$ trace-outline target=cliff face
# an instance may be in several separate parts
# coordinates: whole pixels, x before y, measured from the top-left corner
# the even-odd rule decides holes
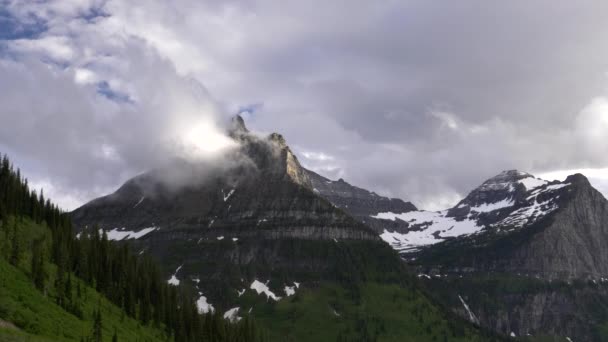
[[[522,246],[514,250],[509,257],[508,270],[538,274],[544,278],[553,279],[589,278],[599,280],[608,276],[608,201],[596,190],[592,187],[583,175],[575,175],[570,177],[565,181],[572,184],[572,189],[564,195],[560,210],[556,212],[549,223]]]
[[[447,303],[464,318],[470,317],[457,297],[462,295],[481,325],[505,334],[513,333],[518,336],[541,335],[568,337],[575,341],[606,341],[608,337],[603,327],[608,323],[608,217],[608,201],[592,187],[584,176],[577,174],[569,177],[563,182],[526,181],[533,190],[512,186],[513,179],[503,182],[489,182],[475,190],[455,207],[445,212],[444,218],[452,218],[453,222],[474,221],[478,228],[473,233],[452,237],[404,254],[418,270],[425,282],[442,302]],[[494,209],[475,213],[471,208]],[[432,223],[427,229],[432,229],[436,223]]]
[[[161,262],[168,280],[185,283],[204,295],[209,303],[228,310],[241,300],[239,294],[257,280],[279,295],[296,282],[307,288],[323,281],[339,281],[351,282],[355,279],[373,279],[367,272],[387,269],[379,278],[398,279],[403,276],[403,266],[397,255],[381,241],[375,232],[314,192],[308,173],[300,164],[281,135],[275,134],[262,138],[248,132],[241,120],[235,120],[229,134],[240,145],[213,164],[198,164],[179,162],[146,173],[128,181],[113,194],[92,201],[71,213],[77,232],[82,236],[98,226],[105,231],[110,239],[127,242],[137,251],[150,255]]]

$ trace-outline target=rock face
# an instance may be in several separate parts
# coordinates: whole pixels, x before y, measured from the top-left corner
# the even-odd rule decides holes
[[[212,164],[195,164],[181,161],[143,174],[128,181],[114,193],[94,200],[71,213],[74,225],[81,237],[97,227],[106,231],[110,239],[128,241],[136,250],[150,255],[161,262],[168,280],[192,286],[217,308],[232,308],[239,301],[241,290],[258,280],[278,294],[296,281],[306,287],[325,280],[335,281],[363,277],[365,266],[375,270],[385,268],[387,277],[399,278],[390,272],[403,272],[400,258],[379,238],[377,233],[313,192],[310,172],[302,168],[282,136],[275,134],[262,138],[250,133],[240,118],[235,118],[228,134],[240,145]],[[365,261],[358,257],[365,250]]]
[[[390,223],[372,217],[382,212],[395,212],[404,213],[418,210],[411,202],[406,202],[397,198],[390,198],[381,196],[375,193],[352,185],[346,182],[342,179],[335,181],[330,180],[310,170],[304,169],[315,193],[326,199],[337,207],[345,211],[356,219],[372,228],[380,234],[387,226],[397,230],[407,228],[407,225],[399,221]]]
[[[465,296],[468,306],[482,325],[504,334],[513,333],[518,336],[547,334],[584,341],[605,341],[608,337],[601,327],[608,322],[608,265],[608,201],[580,174],[570,176],[563,182],[549,182],[535,178],[527,173],[510,170],[488,180],[452,208],[439,212],[382,213],[376,216],[390,222],[399,220],[408,224],[407,230],[397,231],[385,230],[381,237],[402,253],[412,266],[416,267],[424,280],[441,301],[448,303],[465,318],[470,316],[457,296]]]

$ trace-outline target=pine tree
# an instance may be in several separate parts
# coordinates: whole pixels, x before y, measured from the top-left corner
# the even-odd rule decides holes
[[[18,233],[17,224],[16,220],[14,221],[13,222],[13,232],[11,242],[11,253],[9,261],[12,265],[17,266],[19,262],[21,255],[21,248],[20,239]]]
[[[39,239],[34,241],[32,252],[32,279],[37,289],[44,292],[45,284],[48,275],[47,274],[45,266],[44,253],[43,247],[45,242],[41,239]]]

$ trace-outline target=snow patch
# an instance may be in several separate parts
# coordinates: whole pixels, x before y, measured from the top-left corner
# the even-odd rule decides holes
[[[168,284],[172,285],[177,286],[180,284],[180,281],[176,276],[179,271],[182,267],[184,265],[180,265],[175,271],[174,273],[168,281]]]
[[[220,236],[216,238],[218,239],[216,240],[220,240],[220,241],[224,239],[224,236]]]
[[[479,323],[478,319],[477,318],[472,312],[467,304],[464,300],[459,294],[458,296],[459,298],[464,307],[468,314],[471,322],[475,323]]]
[[[233,243],[234,242],[238,241],[238,238],[234,237],[232,239]]]
[[[120,230],[116,228],[106,232],[108,240],[118,241],[132,239],[138,239],[146,235],[155,230],[160,229],[156,227],[148,227],[150,228],[145,228],[136,232],[134,231],[130,231]],[[100,228],[99,232],[101,235],[104,231]]]
[[[413,230],[405,233],[391,232],[385,229],[380,237],[398,251],[414,250],[421,246],[435,244],[445,240],[445,238],[474,234],[482,230],[483,227],[477,225],[476,221],[467,218],[459,221],[451,217],[446,217],[447,211],[436,212],[422,211],[413,211],[399,214],[388,212],[380,213],[370,217],[381,219],[392,220],[399,219],[407,222],[413,225],[422,225],[423,227],[419,230]]]
[[[250,289],[255,290],[258,294],[258,295],[262,293],[266,294],[267,298],[277,301],[281,299],[282,298],[277,296],[271,291],[270,291],[269,287],[266,285],[268,282],[265,284],[257,280],[254,280],[252,284],[250,285]]]
[[[206,297],[201,295],[197,301],[196,304],[199,313],[204,314],[211,313],[215,312],[214,306],[207,302],[207,298]]]
[[[223,318],[228,320],[231,322],[237,322],[241,320],[243,318],[238,316],[239,307],[235,307],[230,309],[224,313]]]
[[[548,183],[548,181],[532,177],[528,177],[522,179],[518,181],[518,183],[523,184],[526,188],[529,191],[542,186]]]
[[[145,198],[145,196],[142,196],[140,200],[132,207],[135,208],[143,202]]]
[[[294,286],[287,286],[287,284],[284,288],[284,291],[287,297],[288,296],[295,295],[296,289],[299,288],[299,283],[295,282],[293,282]]]
[[[235,191],[235,189],[229,190],[231,191],[227,193],[229,194],[224,194],[224,192],[222,188],[222,193],[224,202],[225,202],[232,196]]]
[[[493,203],[488,203],[490,204],[484,203],[479,205],[475,207],[471,207],[470,210],[473,211],[480,213],[485,212],[489,212],[504,208],[513,206],[515,202],[511,199],[504,199],[504,200]]]
[[[180,280],[178,279],[177,279],[176,275],[172,275],[172,277],[168,280],[168,284],[172,285],[177,286],[180,284]]]

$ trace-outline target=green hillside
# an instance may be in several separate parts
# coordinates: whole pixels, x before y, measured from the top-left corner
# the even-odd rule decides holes
[[[26,272],[9,264],[6,260],[0,259],[0,316],[2,320],[14,324],[18,330],[5,328],[0,331],[0,341],[79,341],[84,337],[89,337],[93,335],[94,315],[98,309],[102,315],[101,328],[103,341],[112,341],[115,332],[119,341],[164,341],[168,340],[166,333],[161,329],[143,325],[134,319],[124,315],[123,311],[77,278],[72,279],[75,289],[81,288],[79,300],[82,312],[82,319],[60,307],[54,299],[56,295],[55,289],[50,288],[46,295],[36,289]],[[40,336],[34,340],[31,335]]]

